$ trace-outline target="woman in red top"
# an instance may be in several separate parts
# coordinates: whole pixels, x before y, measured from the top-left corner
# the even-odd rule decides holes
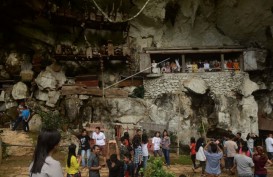
[[[260,146],[258,146],[256,150],[258,151],[253,155],[253,161],[255,165],[254,176],[257,177],[267,177],[267,168],[266,170],[265,166],[267,162],[272,165],[272,163],[268,158],[264,152],[263,148]]]
[[[196,142],[194,137],[191,137],[190,143],[189,148],[190,146],[190,152],[191,158],[193,165],[192,169],[194,170],[196,167],[196,149],[195,151],[196,146]]]

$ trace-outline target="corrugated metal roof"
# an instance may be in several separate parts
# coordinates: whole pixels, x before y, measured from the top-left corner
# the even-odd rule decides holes
[[[260,118],[258,120],[258,126],[260,130],[266,130],[273,131],[273,120],[270,119]]]

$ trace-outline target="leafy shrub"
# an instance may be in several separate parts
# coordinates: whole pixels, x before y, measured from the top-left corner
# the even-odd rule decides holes
[[[131,97],[140,98],[144,98],[145,90],[144,91],[144,86],[140,86],[136,88],[135,88],[132,95],[131,96]]]
[[[147,166],[144,172],[144,177],[175,177],[175,175],[166,171],[163,167],[163,162],[160,158],[157,158],[153,159],[149,159],[147,165]]]
[[[38,114],[41,116],[42,120],[42,129],[46,128],[55,129],[63,128],[63,126],[67,125],[67,121],[62,117],[60,115],[58,112],[48,111],[50,112],[38,111]]]

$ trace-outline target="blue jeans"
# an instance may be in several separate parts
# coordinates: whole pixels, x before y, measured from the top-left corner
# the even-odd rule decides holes
[[[170,164],[170,150],[166,149],[162,149],[166,163],[169,167]]]
[[[87,159],[88,160],[90,156],[90,151],[91,153],[90,149],[86,149],[88,150],[81,150],[82,164],[83,167],[87,166],[86,165],[85,157],[85,153],[86,153]]]
[[[147,165],[148,157],[149,156],[143,156],[143,168],[145,169]]]
[[[254,177],[267,177],[267,174],[261,174],[259,175],[255,174]]]

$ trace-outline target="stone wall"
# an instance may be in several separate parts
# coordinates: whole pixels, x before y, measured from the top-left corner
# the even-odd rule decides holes
[[[144,81],[145,94],[145,98],[156,98],[164,93],[173,93],[173,94],[182,92],[186,90],[184,82],[190,80],[194,78],[199,78],[205,81],[209,90],[214,94],[218,95],[219,94],[223,94],[229,97],[231,93],[232,95],[232,91],[239,91],[244,79],[248,74],[244,72],[207,72],[203,73],[181,73],[163,74],[161,78],[148,79]],[[194,87],[199,87],[201,83],[195,83]]]

